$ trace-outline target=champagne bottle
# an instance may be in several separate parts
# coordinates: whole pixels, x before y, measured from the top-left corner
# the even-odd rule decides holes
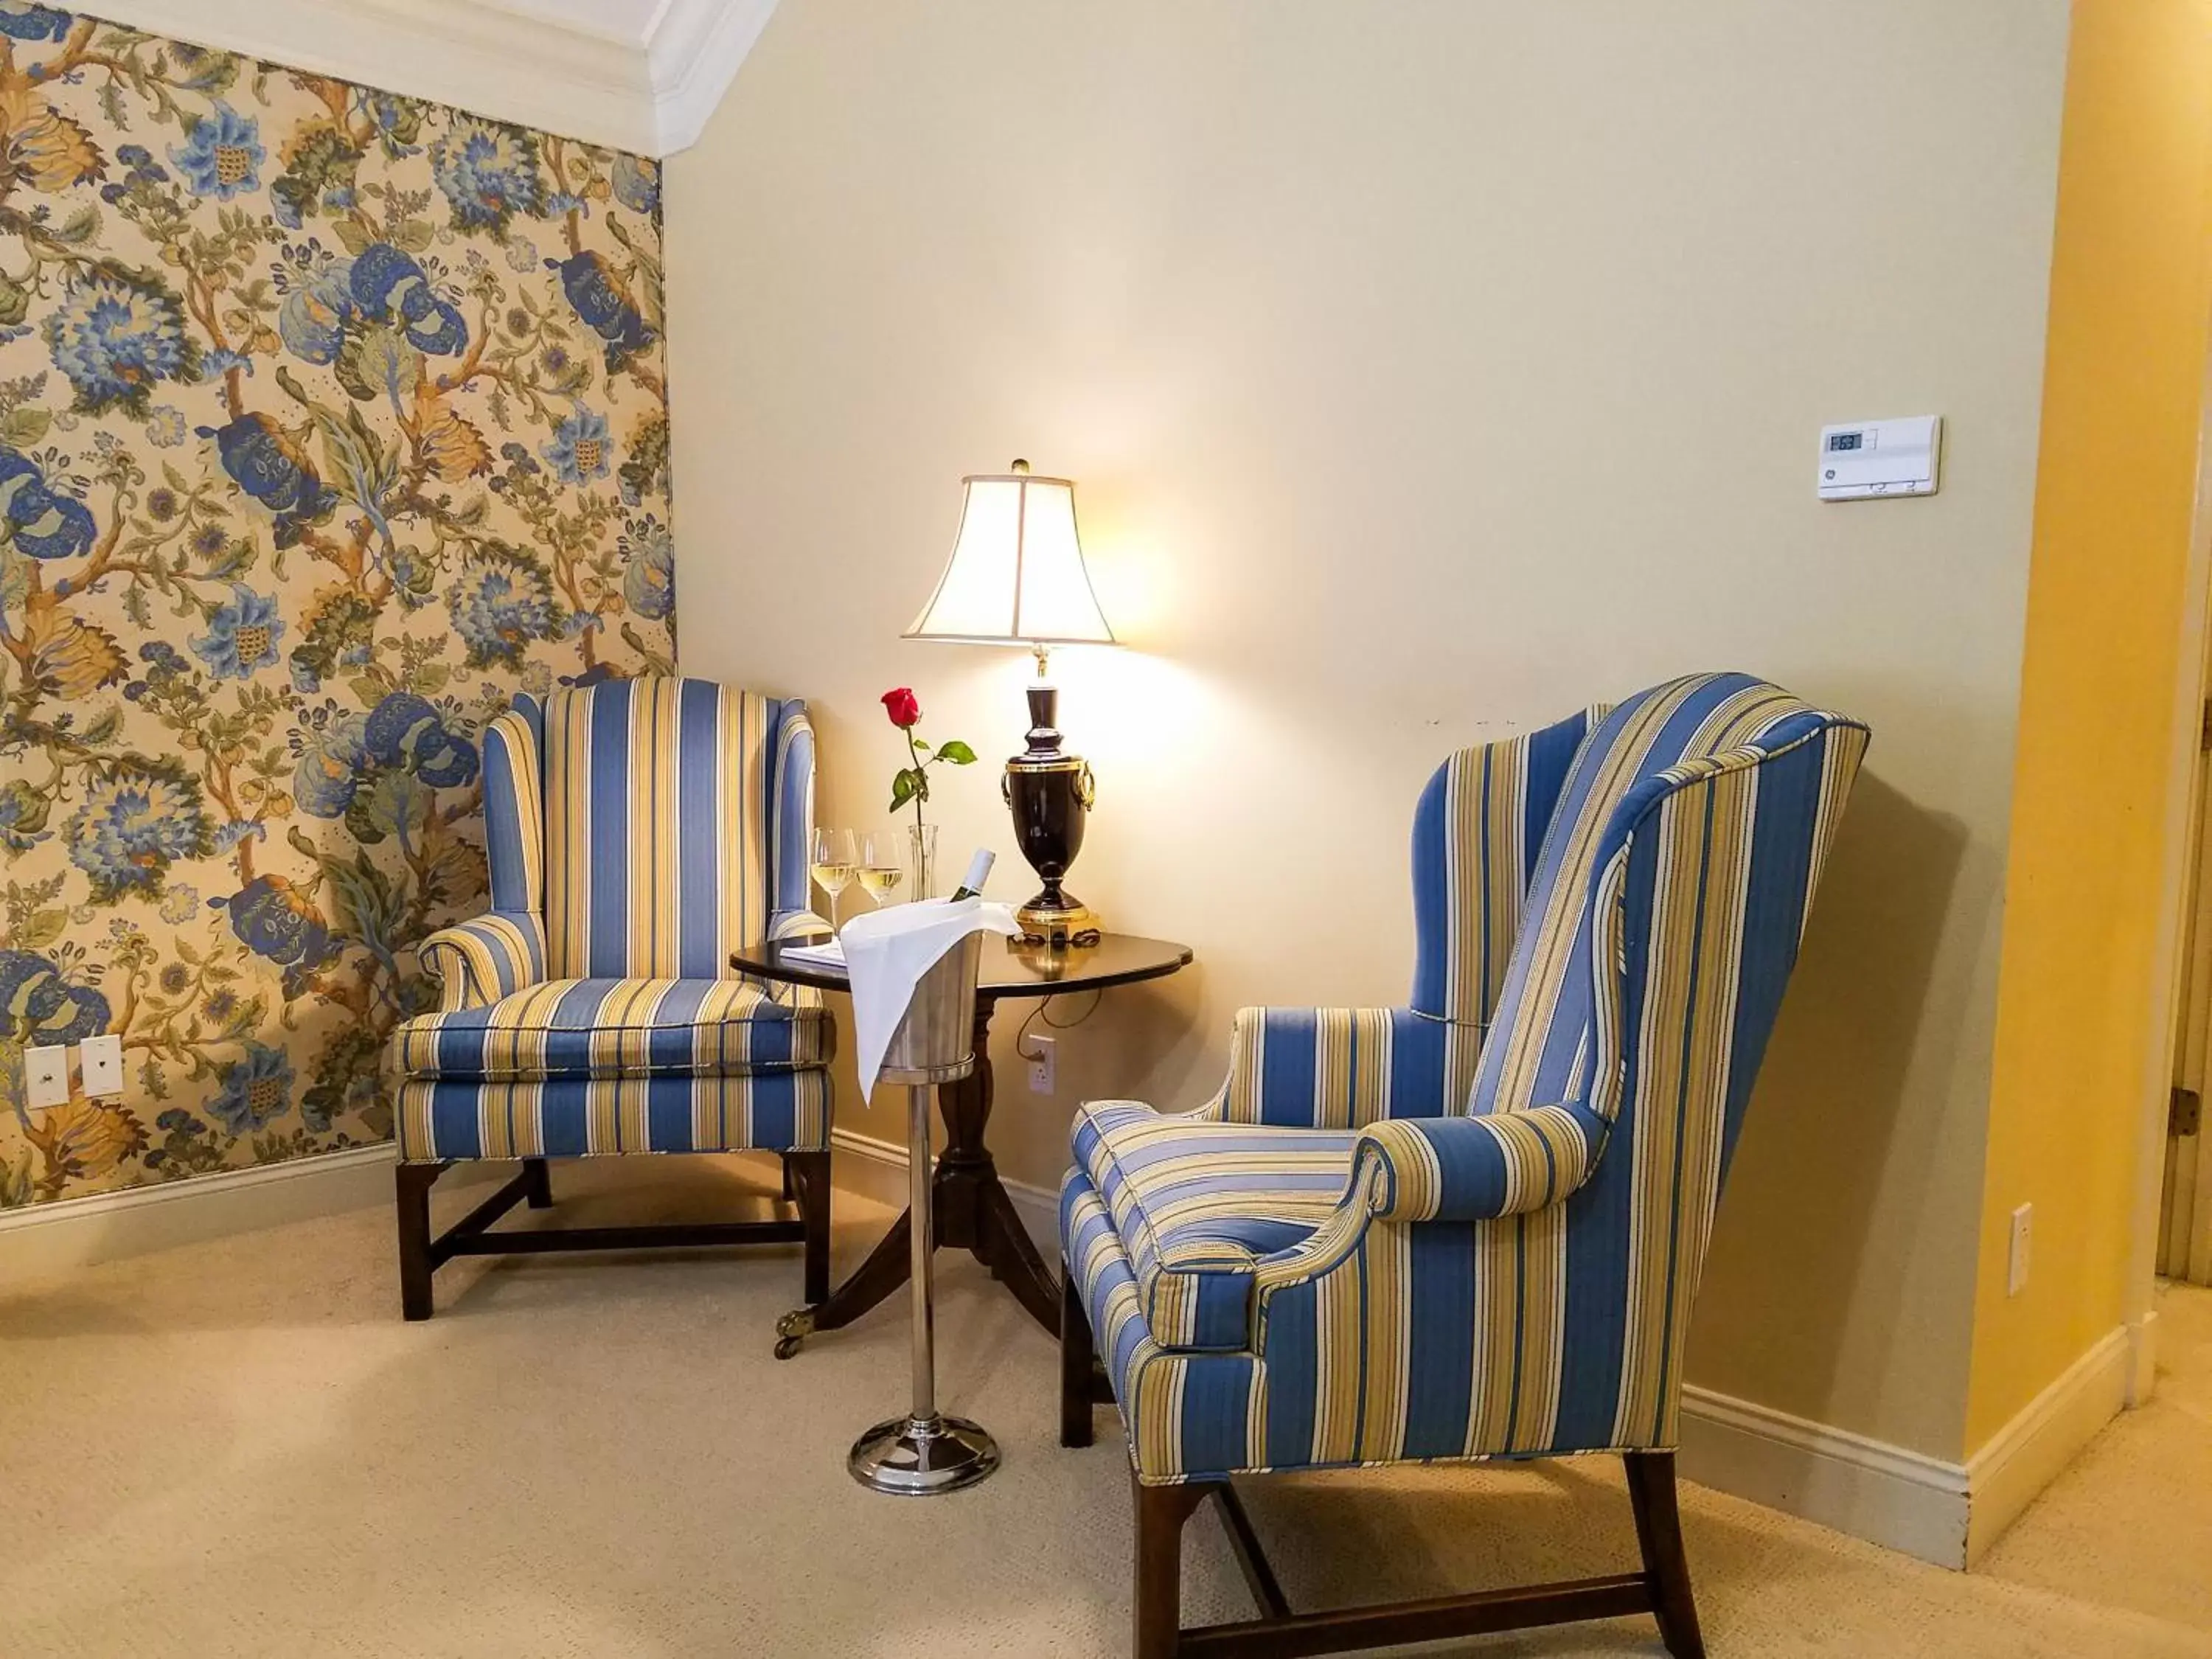
[[[988,848],[979,848],[974,854],[960,885],[951,896],[954,902],[979,896],[995,861],[995,854]]]

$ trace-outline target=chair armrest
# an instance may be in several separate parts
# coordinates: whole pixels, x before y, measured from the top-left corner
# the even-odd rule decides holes
[[[1229,1074],[1221,1091],[1205,1110],[1224,1122],[1320,1128],[1352,1128],[1387,1118],[1438,1116],[1457,1109],[1471,1078],[1481,1039],[1481,1029],[1429,1018],[1407,1008],[1338,1009],[1251,1007],[1237,1013],[1231,1041]]]
[[[1264,1326],[1269,1303],[1277,1292],[1324,1278],[1364,1249],[1370,1230],[1438,1222],[1492,1222],[1563,1202],[1595,1170],[1608,1125],[1581,1105],[1551,1105],[1483,1116],[1413,1118],[1374,1122],[1360,1131],[1345,1191],[1328,1218],[1306,1239],[1257,1263],[1254,1275],[1255,1326]]]
[[[1354,1149],[1354,1172],[1346,1194],[1360,1193],[1374,1218],[1398,1222],[1485,1220],[1525,1213],[1558,1203],[1578,1188],[1595,1166],[1609,1127],[1596,1114],[1580,1105],[1559,1104],[1486,1115],[1377,1122],[1362,1130]],[[1375,1165],[1371,1179],[1361,1179],[1362,1162]]]
[[[546,947],[543,921],[536,912],[493,912],[433,933],[420,946],[419,954],[424,970],[441,982],[441,1013],[484,1006],[544,979]]]

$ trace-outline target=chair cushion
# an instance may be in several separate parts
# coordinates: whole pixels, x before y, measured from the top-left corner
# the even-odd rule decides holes
[[[605,1079],[661,1076],[731,1076],[823,1066],[835,1054],[834,1027],[816,993],[790,989],[775,994],[744,979],[606,979],[549,980],[479,1007],[419,1016],[399,1027],[394,1039],[401,1073],[408,1078],[522,1082],[561,1079]]]
[[[1073,1148],[1079,1164],[1107,1206],[1135,1273],[1139,1304],[1154,1341],[1164,1348],[1236,1352],[1249,1346],[1250,1275],[1259,1260],[1302,1243],[1332,1211],[1346,1185],[1357,1132],[1224,1123],[1206,1117],[1162,1115],[1137,1102],[1104,1102],[1083,1107],[1073,1127]]]

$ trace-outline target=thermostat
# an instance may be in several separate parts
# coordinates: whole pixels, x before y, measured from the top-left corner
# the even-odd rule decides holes
[[[1822,501],[1849,501],[1933,495],[1938,489],[1942,416],[1929,416],[1830,425],[1821,428],[1817,493]]]

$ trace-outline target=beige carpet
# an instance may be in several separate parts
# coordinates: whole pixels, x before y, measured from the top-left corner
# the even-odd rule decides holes
[[[1125,1654],[1129,1532],[1125,1462],[1109,1413],[1087,1452],[1056,1448],[1052,1345],[972,1264],[941,1273],[941,1395],[997,1433],[1006,1468],[975,1492],[929,1503],[875,1497],[850,1482],[842,1460],[853,1435],[903,1401],[906,1332],[892,1309],[780,1364],[769,1358],[772,1324],[799,1289],[793,1254],[459,1263],[440,1274],[438,1317],[418,1327],[398,1319],[388,1217],[370,1211],[137,1260],[0,1294],[0,1655],[848,1656]],[[1715,1655],[2212,1655],[2212,1291],[2169,1292],[2163,1343],[2175,1366],[2157,1403],[2115,1425],[1973,1576],[1947,1573],[1693,1486],[1685,1492],[1686,1530],[1710,1645]],[[1489,1471],[1420,1471],[1261,1486],[1250,1504],[1300,1606],[1623,1569],[1635,1553],[1615,1466],[1597,1461]],[[727,1210],[727,1169],[676,1164],[555,1172],[566,1217]],[[1542,1656],[1658,1654],[1649,1621],[1628,1620],[1423,1651]],[[1192,1523],[1186,1617],[1243,1617],[1249,1608],[1210,1511]],[[840,1220],[841,1264],[872,1243],[887,1213],[854,1199]]]

